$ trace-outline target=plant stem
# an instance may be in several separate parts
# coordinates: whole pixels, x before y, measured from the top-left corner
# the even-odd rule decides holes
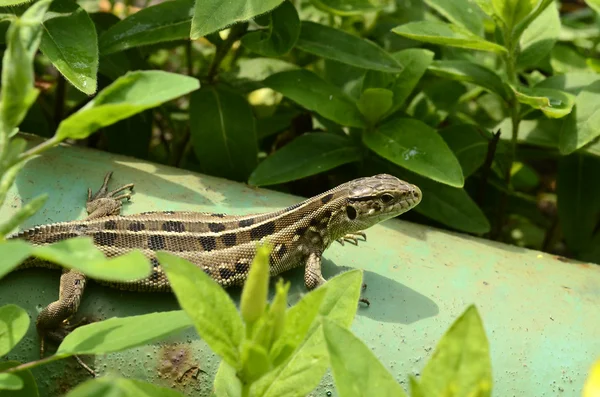
[[[212,83],[216,77],[220,65],[223,60],[233,45],[246,31],[248,26],[247,22],[243,23],[238,23],[232,27],[226,40],[219,46],[218,46],[214,57],[208,72],[208,81]]]
[[[0,373],[12,373],[21,371],[26,369],[30,369],[34,367],[54,361],[55,361],[64,357],[53,355],[44,358],[15,366],[2,371]]]
[[[32,148],[25,152],[20,155],[14,163],[9,165],[11,166],[17,163],[17,162],[24,161],[46,150],[47,150],[61,142],[62,141],[55,136]]]

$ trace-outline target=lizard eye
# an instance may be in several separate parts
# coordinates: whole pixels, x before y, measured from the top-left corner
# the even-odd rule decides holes
[[[356,209],[351,206],[347,206],[346,209],[347,217],[351,220],[352,220],[356,219],[357,215],[357,213]]]
[[[383,203],[386,204],[390,203],[394,198],[394,196],[390,194],[386,193],[382,195],[381,198],[380,198]]]

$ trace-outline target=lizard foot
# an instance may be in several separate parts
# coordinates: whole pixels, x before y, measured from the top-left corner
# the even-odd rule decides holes
[[[336,240],[337,241],[343,246],[344,245],[344,241],[352,243],[355,245],[358,245],[358,237],[363,237],[362,241],[366,241],[366,233],[362,232],[358,232],[354,233],[350,233]]]
[[[122,205],[122,200],[125,199],[129,201],[133,190],[134,184],[127,184],[111,191],[108,190],[108,184],[113,172],[111,171],[106,174],[102,185],[98,191],[92,195],[92,191],[89,187],[86,208],[88,215],[88,219],[96,218],[113,215],[119,215]],[[129,190],[129,192],[118,194],[126,190]]]

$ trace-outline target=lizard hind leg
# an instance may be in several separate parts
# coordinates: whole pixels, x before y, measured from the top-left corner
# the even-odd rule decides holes
[[[122,205],[122,200],[125,199],[129,200],[131,197],[131,193],[133,190],[134,184],[127,184],[111,191],[108,190],[108,184],[113,173],[111,171],[106,174],[102,185],[98,191],[94,194],[92,194],[92,190],[88,188],[88,195],[86,207],[88,214],[87,219],[91,219],[114,215],[119,215]],[[129,189],[129,192],[117,195],[117,194]]]

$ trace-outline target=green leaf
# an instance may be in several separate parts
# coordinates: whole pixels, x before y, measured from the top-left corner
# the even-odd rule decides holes
[[[100,378],[89,380],[78,385],[68,393],[65,397],[111,396],[112,397],[183,397],[185,395],[173,389],[158,386],[137,380],[131,379],[120,378],[113,376],[108,376]]]
[[[288,182],[324,172],[344,164],[360,160],[359,149],[347,138],[329,133],[314,132],[301,135],[262,161],[250,176],[248,183],[254,186],[262,186]]]
[[[397,397],[407,396],[404,390],[396,381],[391,373],[384,366],[367,346],[349,330],[331,321],[323,318],[323,330],[333,372],[336,388],[340,394],[346,397],[357,396],[364,396],[366,389],[370,395]]]
[[[61,122],[55,135],[60,141],[67,138],[78,139],[84,139],[100,128],[104,127],[131,116],[144,110],[155,107],[163,103],[189,93],[199,88],[199,81],[195,78],[168,72],[155,70],[151,71],[140,71],[130,72],[114,81],[111,85],[102,90],[95,98],[78,111]]]
[[[425,0],[425,3],[454,24],[463,27],[482,37],[484,32],[483,15],[480,8],[475,5],[472,1],[466,0]]]
[[[535,109],[540,109],[548,118],[561,118],[567,116],[572,110],[575,103],[575,97],[567,92],[545,88],[535,88],[519,87],[518,91],[514,91],[519,102],[529,105]]]
[[[49,58],[52,63],[73,86],[86,94],[91,95],[95,93],[97,88],[97,75],[99,58],[98,53],[98,40],[95,27],[87,12],[75,2],[68,0],[54,0],[45,16],[43,24],[44,28],[40,46],[40,50]]]
[[[0,357],[4,356],[12,350],[21,340],[26,334],[30,324],[30,320],[27,312],[19,306],[12,304],[8,304],[0,307]]]
[[[123,255],[107,259],[103,253],[93,243],[92,239],[88,237],[75,237],[49,245],[33,247],[32,255],[45,260],[73,269],[79,270],[93,279],[118,282],[124,282],[141,279],[149,276],[151,272],[151,266],[147,258],[139,251],[132,251]]]
[[[192,326],[192,322],[186,313],[180,310],[165,312],[160,312],[120,318],[115,317],[105,320],[78,327],[68,334],[58,348],[56,355],[64,357],[71,355],[94,354],[104,354],[126,350],[135,347],[155,342]]]
[[[483,66],[467,61],[456,61],[451,60],[447,61],[435,61],[429,66],[428,71],[438,76],[454,80],[468,82],[482,87],[502,97],[505,101],[509,101],[512,97],[506,86],[500,77],[493,71]]]
[[[538,1],[539,0],[492,0],[492,4],[495,14],[505,23],[507,31],[511,32],[515,26],[525,18],[534,8]]]
[[[212,175],[239,181],[245,181],[257,164],[258,150],[255,128],[255,120],[252,109],[245,98],[237,92],[223,87],[207,86],[193,93],[190,100],[190,120],[191,138],[195,153],[200,163],[202,172]]]
[[[531,12],[517,24],[512,33],[512,40],[518,41],[526,28],[537,18],[538,18],[540,14],[546,10],[546,8],[555,3],[554,0],[523,0],[529,2],[535,6],[537,4],[533,12]],[[522,0],[515,0],[518,1],[524,1]]]
[[[144,8],[113,25],[100,36],[99,45],[101,54],[106,55],[131,48],[178,40],[189,39],[191,25],[192,9],[194,5],[193,0],[173,0],[160,3]]]
[[[0,373],[0,390],[18,390],[22,389],[24,385],[22,379],[15,375],[8,373]]]
[[[546,8],[524,31],[520,39],[520,50],[517,60],[517,65],[521,68],[528,68],[533,67],[551,52],[554,45],[558,39],[561,28],[559,13],[557,8],[553,5]]]
[[[238,397],[242,395],[242,385],[240,379],[236,375],[236,370],[224,361],[221,361],[215,376],[214,385],[214,391],[217,397]]]
[[[564,119],[564,123],[560,134],[559,147],[561,154],[569,154],[589,143],[600,135],[600,79],[585,88],[579,92],[575,99],[575,105],[571,113]]]
[[[267,298],[269,286],[269,264],[270,254],[273,247],[269,245],[263,245],[258,247],[248,273],[248,278],[244,285],[241,296],[240,303],[240,313],[247,327],[251,325],[264,315],[267,305]]]
[[[241,43],[250,50],[262,55],[271,57],[275,57],[283,55],[289,52],[295,45],[300,33],[300,22],[298,14],[293,4],[288,1],[284,1],[280,6],[276,8],[268,15],[269,21],[269,25],[267,29],[250,32],[242,37]]]
[[[557,43],[552,49],[550,63],[554,74],[590,72],[591,71],[586,61],[586,58],[582,55],[574,48],[565,44]]]
[[[12,375],[18,377],[21,381],[23,385],[18,391],[13,390],[9,392],[3,391],[0,390],[0,397],[39,397],[39,394],[36,382],[30,370],[26,369],[23,369],[19,371],[11,374]],[[0,371],[3,371],[19,365],[22,363],[15,361],[4,361],[0,363]]]
[[[157,256],[167,275],[172,288],[180,305],[192,319],[199,335],[203,338],[213,351],[234,368],[239,369],[241,364],[239,347],[243,338],[244,326],[242,320],[237,311],[234,303],[222,287],[199,268],[191,263],[183,259],[165,252],[158,252]]]
[[[5,241],[7,242],[0,243],[0,257],[3,259],[0,262],[0,279],[17,267],[21,263],[31,255],[33,247],[24,241],[18,240]]]
[[[557,184],[557,198],[559,223],[568,247],[571,252],[578,254],[587,249],[592,242],[600,214],[600,184],[592,182],[597,180],[600,173],[600,159],[590,156],[575,153],[561,158],[559,162]]]
[[[295,70],[299,69],[298,65],[278,59],[270,58],[241,58],[237,63],[237,67],[233,70],[223,72],[220,76],[223,80],[240,91],[249,93],[252,91],[264,88],[262,81],[271,75],[280,72],[290,70]],[[258,134],[262,136],[262,133],[259,128]]]
[[[586,4],[596,12],[596,13],[600,14],[600,0],[584,0]]]
[[[465,179],[474,173],[485,161],[488,150],[489,141],[485,138],[484,133],[475,126],[471,124],[459,124],[440,130],[440,134],[453,152],[461,165]]]
[[[343,326],[348,327],[351,325],[357,310],[358,299],[360,298],[362,283],[362,270],[358,269],[355,269],[339,274],[328,280],[324,287],[327,291],[319,309],[319,314],[332,320]]]
[[[491,396],[492,381],[490,355],[488,342],[481,319],[475,306],[471,305],[454,323],[442,338],[431,358],[422,371],[419,385],[424,394],[428,396],[437,396],[450,394],[460,396]]]
[[[393,104],[394,93],[388,89],[380,88],[367,88],[362,94],[357,104],[359,109],[365,118],[370,124],[374,124],[382,118],[384,114],[390,110]]]
[[[329,59],[354,66],[360,68],[374,70],[391,73],[399,73],[402,69],[402,65],[392,57],[382,48],[371,42],[356,36],[328,26],[308,21],[302,21],[301,32],[297,42],[296,47],[302,50],[324,58]]]
[[[0,225],[0,235],[5,235],[16,228],[21,224],[27,219],[34,215],[37,211],[41,209],[45,203],[48,197],[47,193],[37,197],[30,201],[16,212],[11,217],[7,222]]]
[[[224,6],[222,0],[196,0],[194,8],[194,13],[191,28],[190,38],[194,40],[198,39],[206,35],[225,28],[239,22],[248,20],[256,16],[269,12],[283,2],[283,0],[234,0],[230,1]]]
[[[460,164],[448,146],[436,131],[422,122],[416,119],[398,117],[389,120],[372,131],[365,132],[362,136],[364,144],[376,153],[394,163],[433,180],[456,187],[463,187],[464,179]]]
[[[459,26],[437,21],[418,21],[416,22],[410,22],[392,29],[393,32],[407,38],[423,42],[484,51],[488,51],[500,54],[508,52],[504,47],[489,41],[485,40],[466,29]]]
[[[264,80],[264,84],[268,87],[280,93],[309,110],[314,111],[324,117],[345,126],[364,127],[365,123],[361,117],[360,113],[354,101],[349,97],[339,88],[328,82],[323,80],[315,74],[307,70],[301,69],[282,72],[269,76]]]
[[[345,16],[362,15],[367,12],[376,11],[381,8],[373,4],[368,0],[311,0],[310,3],[313,4],[316,8],[335,15]]]

